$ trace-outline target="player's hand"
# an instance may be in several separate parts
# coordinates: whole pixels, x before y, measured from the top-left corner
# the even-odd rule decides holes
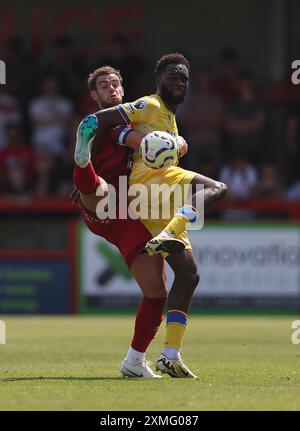
[[[80,194],[79,189],[78,191],[77,187],[74,187],[69,196],[70,199],[72,204],[75,205],[76,205],[77,201],[79,200]]]
[[[184,156],[187,153],[188,149],[188,145],[186,141],[183,137],[179,136],[177,137],[178,151],[178,157],[180,158]]]

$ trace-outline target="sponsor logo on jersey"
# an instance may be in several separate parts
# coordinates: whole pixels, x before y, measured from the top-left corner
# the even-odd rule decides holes
[[[139,100],[133,104],[134,108],[137,109],[141,110],[142,109],[146,106],[147,103],[145,99],[140,99],[142,100]]]

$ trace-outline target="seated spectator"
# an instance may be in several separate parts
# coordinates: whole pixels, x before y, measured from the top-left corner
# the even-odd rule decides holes
[[[1,197],[17,200],[15,201],[20,202],[28,202],[31,196],[31,192],[30,183],[28,176],[27,170],[25,164],[20,160],[14,160],[12,159],[7,161],[4,172],[5,181],[2,187]]]
[[[67,197],[71,189],[72,176],[68,169],[67,170],[64,163],[61,159],[56,159],[50,151],[42,149],[37,149],[35,152],[34,177],[33,184],[33,194],[35,198],[44,198],[57,197],[55,198]]]
[[[33,124],[33,133],[32,140],[35,147],[47,150],[55,156],[63,158],[65,154],[68,142],[70,118],[73,110],[73,106],[70,100],[60,95],[58,91],[58,84],[56,78],[50,76],[45,78],[42,84],[42,92],[40,97],[32,100],[29,107],[30,116]]]
[[[251,163],[257,163],[262,151],[264,127],[266,122],[266,115],[264,107],[260,100],[256,97],[254,87],[254,78],[252,72],[246,71],[239,74],[239,96],[229,108],[226,123],[229,134],[228,143],[229,157],[238,154],[242,154],[246,159],[250,159]]]
[[[7,85],[0,85],[0,149],[5,147],[7,144],[7,132],[6,128],[8,124],[19,124],[21,120],[21,115],[18,102],[16,98],[7,92]]]
[[[240,156],[236,156],[229,165],[225,165],[220,172],[220,181],[224,182],[228,187],[227,201],[230,200],[234,202],[252,197],[254,187],[257,185],[258,179],[257,171],[255,167],[248,163],[246,159]],[[236,209],[222,211],[222,218],[228,220],[236,221],[241,220],[255,219],[255,212],[251,210]]]
[[[262,97],[263,101],[275,107],[286,107],[295,100],[299,100],[300,96],[300,85],[294,85],[291,79],[292,72],[291,67],[292,59],[288,64],[288,65],[281,79],[273,84],[267,89],[263,92]]]
[[[178,113],[180,125],[183,129],[189,146],[189,150],[185,159],[188,168],[197,171],[199,163],[203,160],[210,159],[217,167],[221,162],[221,130],[224,114],[223,103],[219,96],[212,90],[212,77],[208,69],[202,69],[196,73],[195,81],[189,93],[186,101]]]
[[[287,184],[290,185],[294,183],[298,180],[300,176],[299,172],[300,160],[300,101],[291,103],[288,109],[287,123],[286,128],[286,170]]]
[[[238,64],[238,55],[235,49],[228,47],[223,50],[222,54],[222,60],[221,69],[222,67],[221,75],[216,78],[214,85],[215,91],[226,105],[231,104],[235,100],[238,95],[238,75],[239,71]]]
[[[105,51],[103,56],[101,54],[91,66],[91,71],[103,65],[110,65],[121,71],[126,95],[126,100],[133,100],[141,96],[139,92],[141,89],[141,83],[147,71],[147,64],[144,52],[135,52],[134,41],[136,40],[121,33],[116,33],[104,46]]]
[[[4,172],[6,172],[6,166],[16,164],[21,164],[25,171],[26,179],[30,182],[32,178],[33,158],[33,154],[32,149],[25,144],[24,140],[20,126],[13,124],[7,125],[7,145],[4,149],[0,150],[0,179],[2,183],[4,180]]]
[[[282,197],[283,193],[283,185],[279,175],[277,166],[272,163],[264,163],[259,170],[259,179],[257,184],[252,191],[254,196],[262,198],[278,198]]]
[[[25,38],[17,34],[11,36],[4,47],[4,58],[6,63],[7,69],[6,73],[8,78],[10,90],[12,94],[18,98],[20,104],[21,110],[24,114],[27,108],[27,104],[30,99],[37,91],[37,84],[40,78],[37,65],[37,61],[27,52]]]
[[[44,67],[42,71],[42,75],[47,76],[54,76],[57,80],[61,94],[74,100],[78,97],[82,90],[84,77],[86,73],[84,61],[80,62],[76,60],[73,41],[68,35],[61,35],[53,40],[50,60]]]

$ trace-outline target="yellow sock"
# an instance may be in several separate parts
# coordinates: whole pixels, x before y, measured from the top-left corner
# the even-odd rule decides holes
[[[177,310],[170,310],[167,314],[167,324],[166,331],[165,348],[174,348],[180,351],[182,346],[183,339],[187,322],[187,314],[181,311]]]
[[[188,225],[192,223],[194,223],[198,220],[199,214],[197,210],[191,206],[189,205],[184,205],[183,207],[179,209],[175,216],[173,218],[165,228],[164,231],[166,231],[172,235],[173,237],[177,237],[183,232],[186,230]]]
[[[181,233],[185,231],[188,223],[189,223],[189,221],[186,217],[181,215],[179,216],[176,215],[169,223],[165,228],[164,230],[171,234],[174,237],[178,237]]]

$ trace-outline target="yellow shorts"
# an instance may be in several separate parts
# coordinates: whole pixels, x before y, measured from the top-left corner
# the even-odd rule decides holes
[[[172,166],[165,169],[155,169],[147,168],[143,163],[135,162],[129,178],[129,186],[141,184],[147,187],[148,207],[148,213],[141,216],[140,219],[144,225],[153,236],[158,235],[169,223],[180,207],[187,203],[187,195],[188,187],[193,179],[198,174],[192,171],[185,170],[177,166]],[[172,193],[164,198],[156,193],[151,185],[157,185],[163,187],[164,184],[170,187],[181,189],[181,198]],[[186,249],[192,249],[186,230],[178,238],[184,242]],[[164,214],[162,206],[166,204],[166,211]],[[129,197],[129,203],[135,198]]]

